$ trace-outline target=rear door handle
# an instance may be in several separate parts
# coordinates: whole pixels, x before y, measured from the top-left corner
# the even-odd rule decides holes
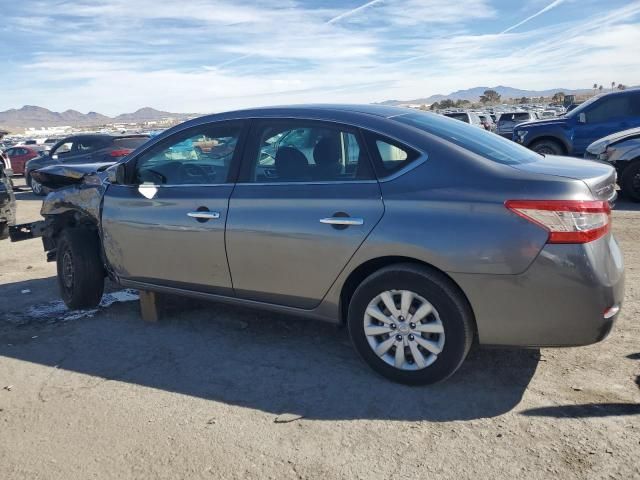
[[[192,211],[194,212],[189,212],[188,211],[187,216],[198,219],[219,219],[220,217],[220,213],[218,212],[200,211]]]
[[[328,217],[320,219],[320,223],[333,225],[350,226],[363,225],[365,220],[361,218],[349,217]]]

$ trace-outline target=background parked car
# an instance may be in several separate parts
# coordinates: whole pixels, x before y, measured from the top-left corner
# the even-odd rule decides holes
[[[92,134],[90,135],[78,135],[67,137],[59,141],[47,152],[42,155],[27,162],[25,170],[26,181],[36,195],[41,195],[45,193],[40,183],[33,179],[31,172],[39,168],[60,163],[80,164],[101,163],[115,162],[127,155],[139,146],[148,141],[149,136],[140,134],[115,136],[103,134]]]
[[[580,105],[562,117],[543,121],[518,125],[514,130],[513,140],[541,154],[583,156],[588,146],[595,141],[616,132],[640,126],[640,89],[630,89],[599,95],[594,97]]]
[[[484,128],[484,127],[480,118],[476,113],[472,112],[450,112],[443,115],[454,119],[459,120],[477,127]]]
[[[7,175],[8,172],[5,169],[4,163],[0,161],[0,240],[7,238],[9,233],[9,227],[15,224],[15,213],[16,207],[15,202],[15,198],[12,185],[10,179]]]
[[[488,131],[495,132],[496,130],[496,125],[491,115],[486,113],[482,113],[478,115],[481,121],[482,126]]]
[[[22,175],[24,174],[26,162],[41,155],[43,150],[38,151],[30,145],[19,145],[10,148],[5,151],[5,154],[9,156],[14,174],[17,175]]]
[[[585,154],[585,158],[590,159],[595,159],[608,162],[615,167],[618,173],[618,183],[624,195],[633,201],[640,202],[640,128],[634,128],[613,134],[598,140],[587,147]]]
[[[497,124],[496,134],[497,133],[505,138],[512,139],[514,127],[522,123],[538,120],[536,113],[532,111],[527,111],[523,112],[506,112],[501,114]]]

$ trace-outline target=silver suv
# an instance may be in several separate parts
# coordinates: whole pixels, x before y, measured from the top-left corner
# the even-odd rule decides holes
[[[271,108],[232,112],[199,118],[174,127],[139,148],[105,173],[103,184],[90,175],[90,181],[53,192],[44,200],[44,244],[50,259],[57,259],[59,284],[64,301],[72,308],[94,307],[101,298],[105,275],[127,287],[245,305],[347,325],[356,350],[375,371],[393,380],[410,384],[431,383],[448,377],[461,365],[474,341],[480,344],[522,346],[586,345],[605,339],[620,309],[623,293],[623,268],[620,250],[610,231],[610,202],[615,196],[613,167],[584,160],[543,156],[483,130],[443,116],[392,107],[336,105]]]

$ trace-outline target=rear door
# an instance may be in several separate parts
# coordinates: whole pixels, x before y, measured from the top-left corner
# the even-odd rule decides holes
[[[201,292],[228,295],[233,294],[224,241],[229,198],[233,189],[231,165],[239,154],[245,125],[241,122],[213,122],[178,132],[151,146],[127,162],[127,170],[131,169],[131,177],[127,185],[109,185],[104,196],[102,216],[103,241],[106,257],[117,275],[122,279]],[[212,146],[206,154],[195,148],[198,141],[206,141]]]
[[[317,306],[339,274],[383,215],[384,210],[381,193],[359,131],[345,125],[305,120],[257,120],[249,137],[240,178],[231,196],[227,223],[226,242],[229,264],[236,296],[247,299],[307,309]]]

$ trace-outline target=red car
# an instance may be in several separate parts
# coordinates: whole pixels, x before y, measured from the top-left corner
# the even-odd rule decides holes
[[[19,145],[7,149],[4,153],[9,156],[11,164],[14,174],[20,175],[24,175],[25,167],[26,162],[31,159],[40,156],[40,153],[35,149],[30,146]]]

